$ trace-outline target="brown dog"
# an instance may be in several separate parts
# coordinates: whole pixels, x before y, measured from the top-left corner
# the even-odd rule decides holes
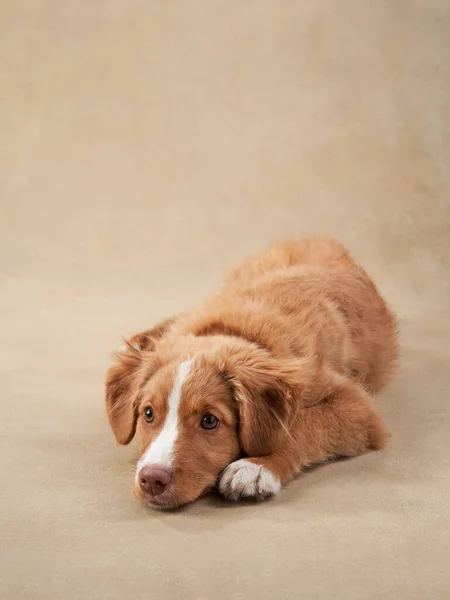
[[[223,290],[197,310],[166,321],[128,341],[109,372],[106,385],[106,401],[109,420],[118,443],[128,444],[137,430],[141,446],[134,491],[153,506],[172,507],[193,501],[217,483],[221,494],[233,500],[245,497],[264,498],[274,494],[304,467],[334,456],[353,456],[384,447],[387,435],[370,397],[390,380],[397,360],[397,323],[365,271],[356,264],[338,241],[326,239],[309,239],[275,246],[263,254],[249,259],[231,274]]]

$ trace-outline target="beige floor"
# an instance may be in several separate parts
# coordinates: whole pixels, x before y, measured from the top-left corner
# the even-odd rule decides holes
[[[450,73],[450,4],[445,0],[321,0],[182,0],[5,1],[0,4],[0,26],[1,378],[1,596],[8,599],[193,599],[442,600],[450,598]],[[141,508],[131,493],[136,447],[116,448],[104,414],[102,385],[110,354],[120,338],[196,302],[214,289],[230,264],[271,241],[306,233],[326,233],[341,237],[374,276],[402,319],[402,365],[396,381],[378,400],[393,436],[388,451],[314,470],[295,481],[274,501],[258,506],[233,506],[212,497],[172,515]]]

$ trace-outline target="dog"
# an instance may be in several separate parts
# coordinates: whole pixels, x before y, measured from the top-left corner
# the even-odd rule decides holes
[[[135,495],[156,508],[173,508],[195,500],[217,485],[222,496],[235,501],[244,498],[262,499],[272,496],[306,467],[335,457],[349,457],[384,448],[388,434],[373,404],[372,396],[383,388],[394,374],[398,353],[396,319],[362,267],[355,263],[343,245],[334,239],[311,238],[275,245],[262,254],[249,258],[233,271],[220,292],[195,310],[167,320],[125,341],[106,377],[106,406],[110,424],[118,444],[129,444],[137,431],[140,447],[135,480]]]

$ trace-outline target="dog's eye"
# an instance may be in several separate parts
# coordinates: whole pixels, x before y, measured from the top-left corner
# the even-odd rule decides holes
[[[217,427],[219,423],[219,421],[214,415],[210,414],[207,414],[202,417],[201,423],[201,427],[204,429],[208,429],[209,430],[213,429]]]
[[[154,419],[154,415],[153,410],[151,407],[147,407],[144,411],[143,414],[143,418],[146,423],[152,423]]]

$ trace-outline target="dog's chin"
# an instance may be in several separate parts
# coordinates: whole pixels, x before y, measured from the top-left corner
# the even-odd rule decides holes
[[[169,511],[174,510],[185,504],[175,501],[173,497],[161,497],[165,495],[163,494],[159,496],[146,496],[143,501],[150,507],[156,509],[164,511],[165,510]]]
[[[135,494],[138,499],[148,506],[152,508],[164,511],[165,510],[169,511],[174,510],[190,502],[190,500],[186,500],[178,499],[170,490],[161,494],[154,496],[149,494],[145,494],[140,491],[135,490]]]
[[[172,503],[170,504],[160,504],[156,503],[153,501],[148,500],[146,503],[149,508],[160,511],[165,512],[169,512],[178,510],[183,505],[177,504]]]
[[[205,495],[215,487],[215,480],[202,488],[194,490],[195,489],[186,490],[184,494],[176,493],[176,489],[171,485],[164,491],[160,494],[156,495],[147,494],[142,491],[139,486],[135,486],[134,493],[137,498],[151,508],[168,511],[177,509],[193,502]]]

